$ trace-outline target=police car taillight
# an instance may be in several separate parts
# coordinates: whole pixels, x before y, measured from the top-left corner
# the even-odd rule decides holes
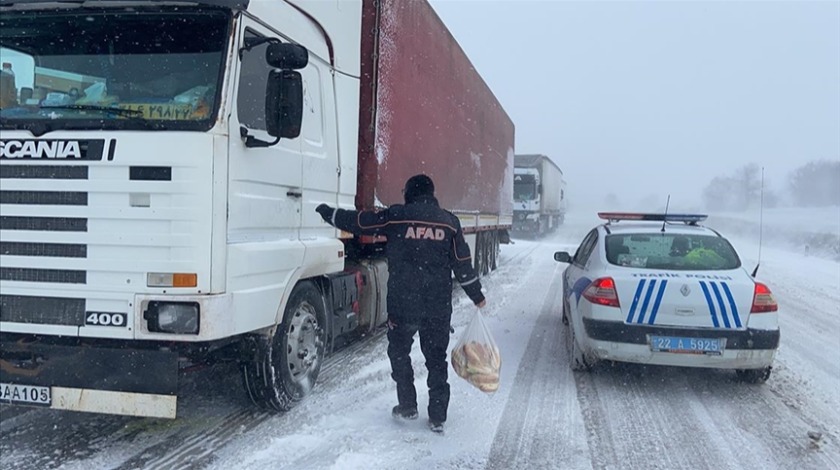
[[[584,298],[595,304],[605,306],[620,307],[618,296],[615,287],[615,283],[613,279],[609,277],[595,279],[584,291],[583,294]]]
[[[778,310],[778,306],[776,301],[769,288],[764,284],[756,282],[755,284],[753,301],[751,309],[751,313],[755,313],[774,312]]]

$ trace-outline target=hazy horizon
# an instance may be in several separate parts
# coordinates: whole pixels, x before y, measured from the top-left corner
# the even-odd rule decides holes
[[[676,207],[700,206],[702,189],[716,176],[728,176],[743,165],[754,163],[764,167],[768,189],[785,191],[789,172],[813,160],[840,160],[840,2],[726,2],[684,1],[658,2],[429,0],[516,124],[516,152],[549,154],[565,172],[572,207],[601,207],[610,192],[627,208],[661,200],[663,207],[668,194]]]

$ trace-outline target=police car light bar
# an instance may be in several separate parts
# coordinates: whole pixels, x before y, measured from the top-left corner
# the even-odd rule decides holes
[[[677,213],[673,214],[639,213],[615,212],[599,212],[597,217],[610,222],[616,222],[624,220],[671,222],[682,222],[690,225],[694,225],[707,219],[708,214],[681,214]]]

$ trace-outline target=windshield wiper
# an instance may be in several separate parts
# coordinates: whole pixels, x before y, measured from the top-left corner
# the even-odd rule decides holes
[[[143,111],[139,110],[92,105],[57,105],[53,106],[40,106],[40,109],[53,109],[76,110],[86,110],[106,112],[111,112],[123,116],[138,118],[143,118]]]

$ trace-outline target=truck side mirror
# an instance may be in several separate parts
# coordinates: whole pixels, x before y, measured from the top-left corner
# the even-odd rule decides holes
[[[309,59],[308,54],[308,50],[304,47],[300,45],[291,43],[278,43],[271,43],[266,49],[266,62],[272,67],[284,70],[298,70],[306,67]]]
[[[268,135],[278,138],[295,138],[300,135],[303,115],[303,88],[302,77],[300,73],[292,70],[272,70],[269,74],[266,93],[266,122]]]

